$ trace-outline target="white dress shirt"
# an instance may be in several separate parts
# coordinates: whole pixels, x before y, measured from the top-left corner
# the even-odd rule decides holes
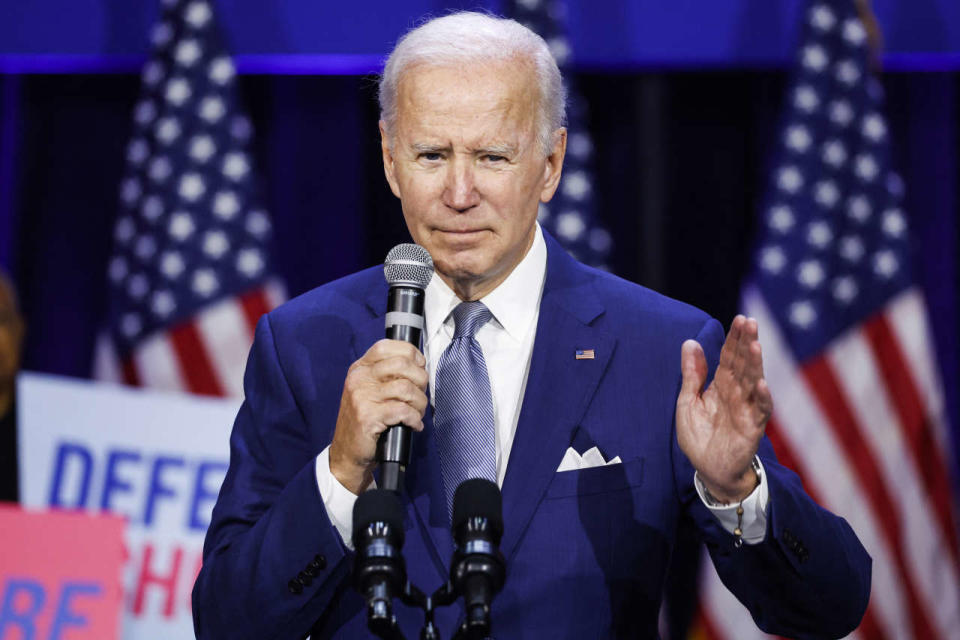
[[[546,272],[547,248],[538,223],[533,244],[519,264],[499,286],[481,300],[492,314],[491,320],[478,330],[475,336],[483,351],[491,387],[495,426],[498,484],[502,486],[525,392]],[[462,301],[435,273],[425,292],[425,329],[423,337],[429,380],[430,400],[432,404],[437,363],[454,336],[454,324],[451,311]],[[316,458],[316,472],[319,491],[329,517],[346,545],[352,548],[352,508],[357,496],[341,485],[329,470],[329,445]],[[768,493],[765,475],[761,472],[761,485],[743,501],[744,513],[741,525],[744,543],[759,543],[765,536]],[[738,505],[718,505],[710,501],[698,478],[694,478],[698,494],[728,532],[732,533],[738,524],[736,510]]]

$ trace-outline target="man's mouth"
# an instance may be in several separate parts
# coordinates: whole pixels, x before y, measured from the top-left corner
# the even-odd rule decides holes
[[[440,232],[448,234],[465,235],[473,234],[482,232],[488,230],[483,228],[477,229],[438,229]]]

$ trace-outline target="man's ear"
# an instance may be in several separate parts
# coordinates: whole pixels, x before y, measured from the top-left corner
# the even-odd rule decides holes
[[[561,175],[567,140],[567,130],[561,127],[554,132],[554,145],[550,155],[547,156],[544,169],[544,181],[541,192],[540,200],[545,203],[550,201],[554,194],[558,186]]]
[[[393,155],[390,144],[390,139],[386,129],[386,124],[383,120],[379,120],[379,129],[381,137],[381,147],[383,163],[386,178],[391,190],[396,197],[400,198],[400,193],[395,173],[395,164]]]

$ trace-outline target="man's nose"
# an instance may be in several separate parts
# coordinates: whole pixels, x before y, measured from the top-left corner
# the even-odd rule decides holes
[[[479,194],[476,187],[473,167],[469,161],[457,158],[448,165],[448,172],[443,197],[444,204],[448,207],[462,213],[477,205],[479,201]]]

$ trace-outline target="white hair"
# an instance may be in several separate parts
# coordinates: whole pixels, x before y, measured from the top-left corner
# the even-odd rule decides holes
[[[566,119],[565,107],[566,93],[558,67],[545,41],[538,35],[516,21],[476,12],[459,12],[433,19],[408,32],[400,39],[388,58],[379,83],[380,116],[389,137],[395,132],[398,87],[402,74],[412,66],[418,64],[441,66],[478,61],[498,61],[519,58],[527,60],[533,65],[539,89],[539,99],[537,119],[538,140],[545,155],[549,155],[554,145],[554,132],[565,125]]]

